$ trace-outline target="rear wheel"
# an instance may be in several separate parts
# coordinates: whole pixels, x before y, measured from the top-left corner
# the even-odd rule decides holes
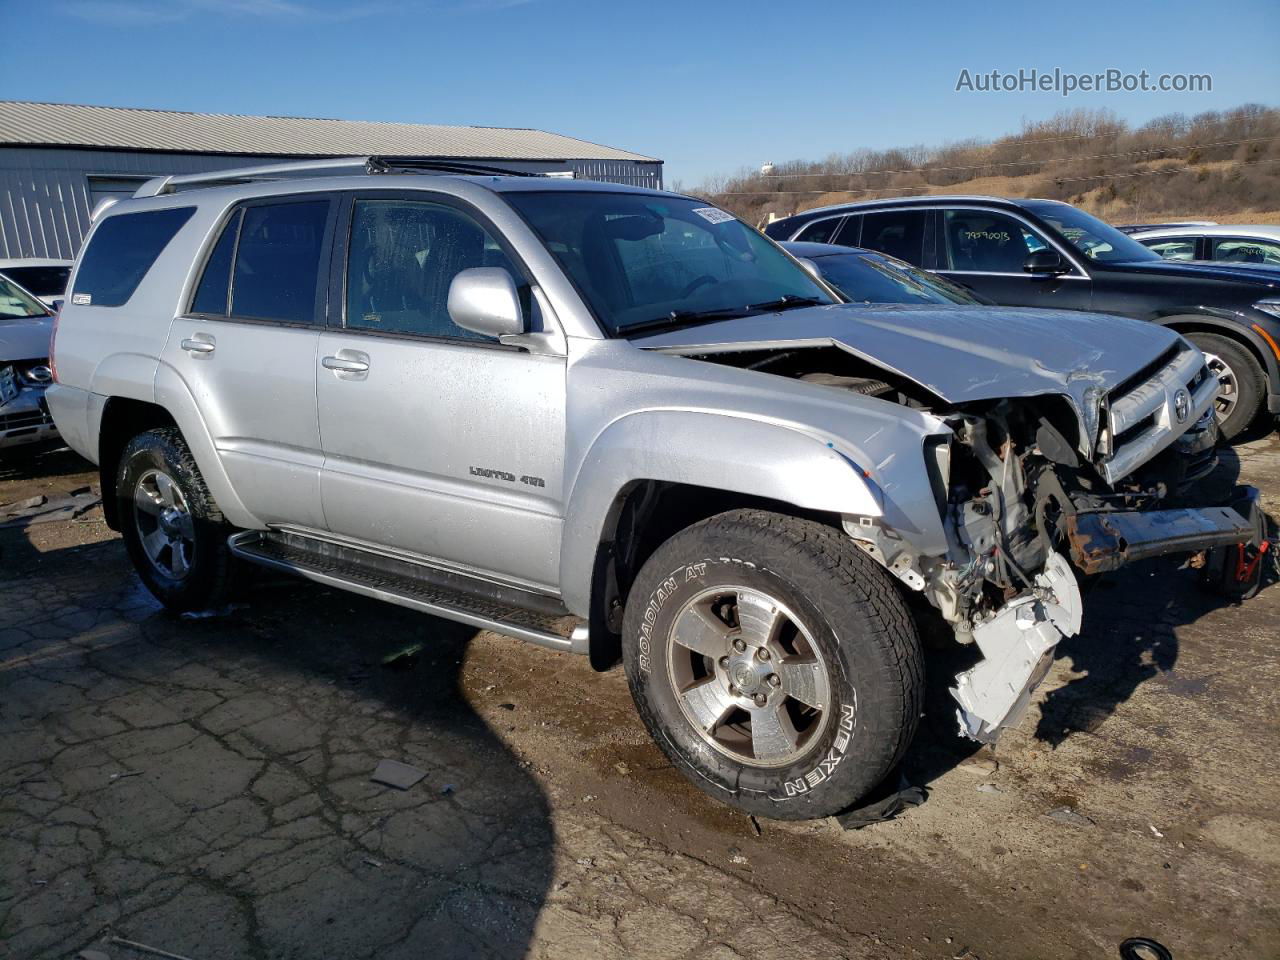
[[[916,729],[923,690],[923,655],[909,614],[890,576],[837,531],[814,522],[758,511],[733,511],[696,524],[670,538],[646,563],[633,586],[624,622],[624,665],[637,707],[652,736],[677,767],[705,792],[749,812],[779,819],[816,818],[840,812],[873,788],[899,761]]]
[[[1186,335],[1204,354],[1211,373],[1220,381],[1220,392],[1214,404],[1223,439],[1230,439],[1244,431],[1259,413],[1265,393],[1265,372],[1248,349],[1230,338],[1215,334],[1195,332]]]
[[[208,491],[188,447],[177,428],[159,428],[134,436],[121,456],[116,491],[121,529],[126,547],[143,583],[168,608],[177,612],[206,609],[222,601],[230,584],[231,558],[226,543],[230,530]]]

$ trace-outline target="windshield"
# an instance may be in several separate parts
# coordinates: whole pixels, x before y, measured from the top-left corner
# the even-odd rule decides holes
[[[576,285],[610,335],[718,320],[793,307],[836,302],[807,272],[760,235],[724,211],[688,198],[627,193],[551,191],[507,193],[506,198],[526,219]]]
[[[1026,202],[1025,206],[1057,231],[1079,251],[1092,260],[1103,262],[1125,262],[1158,261],[1161,257],[1120,231],[1087,213],[1065,204],[1040,202]]]
[[[0,275],[0,319],[19,319],[49,316],[49,310],[42,304],[33,298],[7,277]]]
[[[979,305],[982,301],[961,287],[894,258],[878,254],[847,253],[819,257],[813,259],[825,279],[840,290],[851,302],[871,303],[944,304]]]
[[[52,297],[61,296],[65,291],[70,272],[70,266],[29,266],[27,267],[8,267],[3,270],[4,274],[38,297]]]

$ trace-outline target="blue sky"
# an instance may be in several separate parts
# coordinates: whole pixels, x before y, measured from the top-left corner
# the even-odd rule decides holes
[[[0,98],[219,112],[541,128],[654,155],[667,161],[667,179],[692,187],[708,176],[787,159],[818,159],[834,152],[995,136],[1068,107],[1109,107],[1135,123],[1174,111],[1192,113],[1250,102],[1280,104],[1280,4],[1273,0],[1094,4],[994,3],[718,2],[702,0],[600,3],[577,0],[0,0],[7,36],[31,41],[31,57],[9,55],[0,62]],[[955,92],[959,72],[1034,68],[1084,73],[1108,69],[1212,74],[1213,92],[1084,94]]]

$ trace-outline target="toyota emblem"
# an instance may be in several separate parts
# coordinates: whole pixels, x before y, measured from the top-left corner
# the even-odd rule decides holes
[[[1186,423],[1190,412],[1190,398],[1188,392],[1184,389],[1178,389],[1174,395],[1173,406],[1174,404],[1174,412],[1178,423]]]

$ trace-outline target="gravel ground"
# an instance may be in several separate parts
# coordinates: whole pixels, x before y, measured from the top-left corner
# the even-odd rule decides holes
[[[1280,776],[1275,769],[1280,721],[1280,589],[1272,586],[1246,605],[1225,605],[1198,592],[1194,573],[1161,561],[1102,579],[1090,593],[1083,635],[1066,642],[1028,717],[991,752],[957,739],[945,687],[964,652],[932,650],[928,711],[903,775],[928,789],[927,801],[894,821],[846,832],[833,821],[787,825],[749,819],[705,798],[674,772],[640,729],[619,670],[596,675],[585,662],[312,585],[255,574],[238,605],[207,618],[163,614],[134,578],[121,544],[94,511],[0,529],[0,957],[69,959],[90,948],[113,959],[147,956],[117,937],[190,958],[530,957],[589,958],[1109,958],[1129,935],[1154,936],[1182,960],[1280,957]],[[65,451],[0,464],[0,506],[40,494],[56,499],[97,479]],[[1223,467],[1262,488],[1270,514],[1280,515],[1280,440],[1273,434],[1239,447]],[[427,776],[405,792],[369,781],[383,757],[417,765]],[[384,666],[383,659],[417,642],[423,649]]]

